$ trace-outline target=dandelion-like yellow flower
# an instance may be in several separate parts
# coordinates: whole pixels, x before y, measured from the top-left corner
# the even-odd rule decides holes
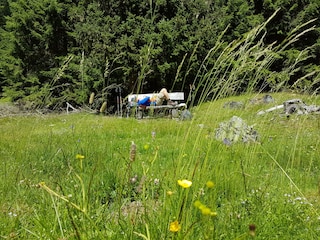
[[[211,211],[210,214],[210,216],[214,217],[217,216],[217,212],[215,212]]]
[[[82,162],[85,157],[84,156],[80,154],[76,154],[76,159],[79,160],[80,160],[80,167],[82,170],[83,166]]]
[[[211,211],[210,208],[206,207],[204,207],[200,209],[202,214],[205,215],[210,215]]]
[[[182,187],[184,188],[188,188],[191,187],[192,183],[191,181],[185,179],[183,180],[178,180],[178,184]]]
[[[198,207],[199,210],[201,210],[207,206],[201,203]]]
[[[76,159],[80,159],[79,160],[86,158],[84,156],[80,154],[76,154]]]
[[[173,195],[173,192],[169,190],[168,192],[167,190],[167,195],[169,196]]]
[[[178,232],[181,228],[181,227],[178,221],[177,220],[175,221],[170,223],[169,231],[170,230],[172,232]]]
[[[199,207],[203,204],[198,200],[197,199],[194,203],[194,206],[197,208],[201,208]]]
[[[211,209],[205,205],[200,202],[201,201],[197,200],[194,202],[194,206],[200,210],[203,215],[208,215],[213,217],[217,216],[217,213],[213,211],[211,211]]]
[[[210,181],[209,180],[206,184],[207,187],[209,188],[213,188],[214,186],[214,182]]]

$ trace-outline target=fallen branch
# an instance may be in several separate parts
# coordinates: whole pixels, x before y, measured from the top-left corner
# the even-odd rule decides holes
[[[73,111],[77,112],[79,110],[75,108],[70,104],[71,103],[66,102],[67,105],[66,110],[68,115],[69,113],[69,109],[70,107]]]
[[[269,112],[280,109],[284,108],[284,105],[280,105],[273,107],[266,110],[259,111],[257,114],[257,115],[261,115],[266,113]]]

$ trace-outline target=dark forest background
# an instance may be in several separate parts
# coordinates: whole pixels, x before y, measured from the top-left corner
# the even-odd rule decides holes
[[[264,22],[277,11],[275,15],[267,25],[263,41],[267,44],[280,44],[298,27],[301,36],[286,48],[274,54],[274,62],[260,71],[280,73],[284,69],[296,64],[295,70],[290,74],[284,75],[279,74],[269,78],[260,79],[254,90],[259,91],[285,90],[291,86],[297,91],[311,91],[316,94],[319,88],[320,52],[319,24],[320,0],[157,0],[0,0],[0,97],[15,101],[30,102],[33,108],[40,107],[55,108],[67,102],[77,105],[82,105],[88,102],[89,95],[93,92],[104,101],[113,102],[115,90],[121,87],[123,97],[132,92],[154,92],[165,86],[171,91],[183,91],[187,93],[199,73],[198,69],[210,50],[219,39],[225,48],[234,40],[239,39],[256,26]],[[247,82],[237,89],[237,93],[241,93],[251,83]],[[213,63],[218,60],[218,54],[212,54],[209,60]],[[307,50],[307,55],[297,63],[295,59]]]

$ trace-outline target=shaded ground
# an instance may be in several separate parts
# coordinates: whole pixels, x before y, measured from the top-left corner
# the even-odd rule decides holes
[[[33,115],[54,114],[65,114],[79,112],[81,111],[89,113],[96,113],[98,112],[88,108],[75,108],[70,105],[72,107],[61,108],[55,111],[47,109],[33,109],[24,105],[21,105],[8,102],[0,102],[0,117],[16,116],[21,115],[27,116],[28,115]]]
[[[22,111],[16,106],[11,103],[0,103],[0,117],[4,116],[8,116],[22,114],[25,112]]]
[[[42,112],[41,111],[37,111],[25,109],[18,106],[12,103],[7,102],[3,103],[0,102],[0,117],[14,116],[21,115],[27,115],[42,114]]]

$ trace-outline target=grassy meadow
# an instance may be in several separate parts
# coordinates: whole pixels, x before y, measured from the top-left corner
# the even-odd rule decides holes
[[[294,98],[301,98],[309,105],[320,105],[320,99],[316,97],[282,93],[274,93],[275,102],[267,104],[251,104],[249,100],[263,95],[245,95],[204,103],[192,109],[193,118],[187,122],[164,118],[148,119],[121,118],[83,113],[50,115],[0,117],[0,154],[1,158],[0,203],[0,239],[231,239],[317,239],[320,234],[320,159],[319,148],[320,116],[315,114],[284,116],[280,110],[260,115],[255,113]],[[215,139],[215,131],[221,122],[229,120],[233,116],[239,116],[259,133],[259,142],[227,145]],[[222,107],[229,101],[240,101],[245,102],[244,109],[231,109]]]

